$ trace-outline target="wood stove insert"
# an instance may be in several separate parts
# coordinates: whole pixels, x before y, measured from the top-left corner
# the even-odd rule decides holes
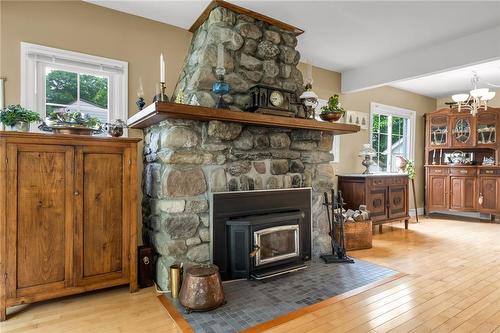
[[[311,259],[311,189],[302,189],[238,192],[214,193],[212,209],[213,233],[213,262],[218,265],[223,279],[250,278],[261,279],[305,268],[304,262]]]

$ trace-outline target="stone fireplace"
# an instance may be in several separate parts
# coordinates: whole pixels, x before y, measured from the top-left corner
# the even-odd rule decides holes
[[[143,239],[146,244],[151,244],[158,254],[157,267],[157,282],[162,289],[168,289],[168,269],[171,264],[182,262],[186,265],[211,262],[211,251],[213,222],[210,216],[210,202],[213,193],[228,192],[301,188],[311,188],[312,244],[311,249],[313,257],[330,250],[326,213],[322,207],[322,192],[332,189],[334,174],[330,163],[333,159],[331,153],[333,138],[331,133],[312,130],[279,128],[250,125],[212,120],[204,121],[168,119],[144,128],[143,223]],[[221,42],[225,47],[226,80],[231,84],[232,91],[224,98],[234,111],[242,111],[249,100],[248,89],[254,85],[260,83],[295,91],[300,95],[303,84],[301,72],[296,67],[301,55],[295,50],[297,39],[292,33],[246,15],[234,12],[226,8],[216,7],[194,33],[191,46],[175,90],[176,97],[181,91],[185,103],[190,103],[194,98],[202,106],[213,107],[216,97],[209,91],[215,81],[216,47]]]

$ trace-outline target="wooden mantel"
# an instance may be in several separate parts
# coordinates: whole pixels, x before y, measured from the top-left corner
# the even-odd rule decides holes
[[[298,118],[293,118],[248,112],[242,112],[198,106],[165,102],[155,102],[128,119],[127,125],[132,128],[141,129],[151,126],[167,119],[186,119],[204,121],[216,120],[272,127],[280,127],[300,129],[319,130],[325,132],[329,132],[337,135],[354,133],[360,130],[360,126],[340,123],[334,123]]]

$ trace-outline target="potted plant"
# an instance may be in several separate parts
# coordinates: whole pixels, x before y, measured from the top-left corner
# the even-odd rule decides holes
[[[9,105],[3,109],[0,113],[0,121],[4,126],[6,131],[18,131],[27,132],[29,131],[30,123],[35,122],[41,121],[39,114],[30,110],[24,108],[19,105]]]
[[[323,106],[321,109],[320,118],[325,121],[329,121],[331,122],[338,121],[341,117],[345,115],[346,112],[339,102],[339,95],[335,94],[329,98],[327,105]]]

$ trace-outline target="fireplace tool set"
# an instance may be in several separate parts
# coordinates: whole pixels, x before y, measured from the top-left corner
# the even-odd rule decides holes
[[[354,260],[348,257],[346,252],[344,226],[345,220],[343,213],[344,202],[341,191],[337,191],[337,197],[335,196],[335,192],[332,188],[331,193],[331,203],[329,201],[327,192],[324,192],[324,201],[323,205],[325,206],[327,212],[329,227],[329,235],[331,239],[332,254],[323,254],[319,257],[324,260],[326,264],[333,263],[354,263]]]

